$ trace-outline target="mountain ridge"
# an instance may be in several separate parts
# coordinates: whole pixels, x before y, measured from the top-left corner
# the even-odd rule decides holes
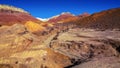
[[[83,27],[90,28],[88,27],[93,28],[99,28],[103,29],[101,28],[105,29],[112,28],[110,29],[115,28],[120,28],[120,8],[112,8],[114,9],[110,9],[95,13],[89,16],[82,19],[77,20],[76,23],[81,27]]]
[[[85,17],[91,15],[87,13],[84,13],[79,15],[75,15],[69,12],[62,12],[61,14],[53,16],[54,17],[49,18],[48,22],[53,23],[63,23],[67,20],[69,19],[76,18],[81,17],[79,18]],[[65,21],[64,22],[64,20],[65,20]]]

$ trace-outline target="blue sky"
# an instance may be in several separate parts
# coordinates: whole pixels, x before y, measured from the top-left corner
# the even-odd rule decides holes
[[[31,15],[33,15],[35,17],[48,18],[55,15],[59,14],[63,12],[70,12],[76,15],[83,14],[81,13],[87,12],[91,14],[95,12],[100,12],[100,11],[112,8],[115,8],[120,7],[120,0],[0,0],[0,4],[6,4],[14,6],[21,8],[22,8],[27,11],[31,13]]]

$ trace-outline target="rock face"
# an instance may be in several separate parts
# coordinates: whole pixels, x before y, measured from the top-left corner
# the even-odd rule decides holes
[[[89,62],[93,62],[91,60],[97,58],[97,60],[95,60],[94,62],[98,62],[99,59],[101,59],[101,61],[99,61],[100,62],[101,68],[102,66],[106,66],[104,64],[103,65],[101,65],[103,60],[104,60],[104,62],[108,62],[108,65],[110,65],[109,62],[112,62],[112,60],[108,59],[108,60],[104,60],[104,58],[108,57],[117,58],[116,61],[113,61],[113,62],[117,62],[117,64],[116,64],[117,65],[117,64],[120,64],[119,61],[117,61],[117,59],[119,59],[119,58],[117,58],[120,55],[120,52],[119,49],[120,49],[120,35],[119,36],[120,32],[119,31],[111,31],[111,30],[106,30],[106,31],[97,31],[92,29],[86,29],[84,30],[84,29],[80,29],[79,28],[78,29],[76,28],[76,29],[69,30],[68,32],[65,32],[65,33],[59,33],[59,35],[57,37],[55,37],[55,39],[51,41],[50,47],[57,52],[61,53],[63,54],[69,56],[73,64],[73,65],[71,65],[65,68],[71,68],[71,67],[74,67],[74,65],[81,64],[82,63],[84,65],[84,62],[88,62],[89,64],[88,64],[88,68],[89,68],[90,64]],[[86,67],[84,67],[84,66],[82,67],[82,66],[76,68],[86,68]],[[98,67],[99,66],[99,64],[97,65],[97,67],[94,67],[94,68],[100,68]],[[110,67],[113,68],[115,65],[113,67]],[[87,64],[85,65],[86,66]],[[115,67],[118,68],[118,67]],[[107,35],[107,36],[106,35]],[[103,59],[103,60],[102,60]],[[92,64],[92,63],[91,63]],[[91,67],[92,68],[92,67]]]

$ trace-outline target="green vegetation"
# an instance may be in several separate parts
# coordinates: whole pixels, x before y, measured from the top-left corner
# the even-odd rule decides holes
[[[28,12],[20,8],[17,8],[13,6],[5,5],[0,5],[0,11],[2,9],[14,11],[23,12],[28,13]]]

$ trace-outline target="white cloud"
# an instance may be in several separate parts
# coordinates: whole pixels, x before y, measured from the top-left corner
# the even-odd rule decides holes
[[[37,19],[45,22],[49,20],[49,18],[41,18],[37,17]]]

